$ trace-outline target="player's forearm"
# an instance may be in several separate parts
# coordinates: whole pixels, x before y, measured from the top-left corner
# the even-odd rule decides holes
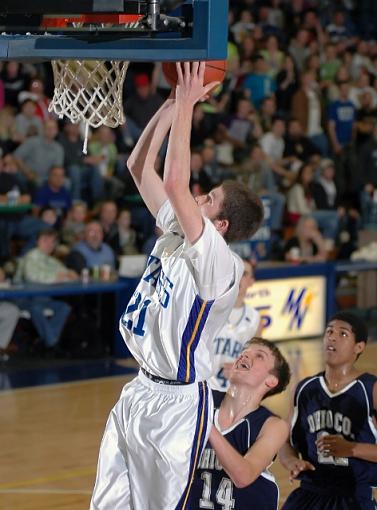
[[[127,165],[135,180],[140,183],[143,173],[150,171],[154,171],[154,165],[159,151],[170,127],[172,122],[174,107],[174,100],[169,98],[160,108],[151,119],[139,138],[137,143],[127,161]]]
[[[352,452],[352,457],[372,462],[377,462],[377,444],[363,443],[353,443]]]
[[[241,454],[240,455],[213,425],[210,435],[210,442],[220,463],[232,480],[235,486],[239,488],[246,487],[256,479],[259,473],[255,473],[250,464]]]
[[[164,174],[164,181],[167,191],[178,194],[182,189],[185,190],[189,188],[190,172],[190,145],[191,129],[193,110],[193,104],[188,101],[182,101],[179,103],[177,102],[175,110],[170,134]]]
[[[295,449],[287,442],[281,447],[281,448],[279,452],[279,459],[281,463],[286,469],[290,469],[289,467],[292,461],[299,459],[299,457]]]

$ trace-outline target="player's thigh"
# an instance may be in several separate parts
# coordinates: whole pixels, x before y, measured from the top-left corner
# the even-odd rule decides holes
[[[140,508],[144,505],[148,509],[174,508],[186,490],[192,476],[203,447],[207,441],[210,427],[209,418],[212,414],[212,402],[211,395],[207,395],[206,403],[201,398],[186,395],[156,394],[145,392],[144,396],[137,402],[133,402],[127,434],[127,457],[128,461],[132,496]]]

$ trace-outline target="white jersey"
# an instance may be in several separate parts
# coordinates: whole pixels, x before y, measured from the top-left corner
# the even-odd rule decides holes
[[[211,388],[220,391],[227,391],[230,382],[224,377],[222,368],[225,363],[232,363],[237,359],[241,352],[245,343],[254,337],[258,329],[260,318],[259,312],[245,303],[241,309],[233,309],[229,318],[214,340],[214,361],[215,375],[209,381]],[[241,312],[237,322],[233,322],[233,316],[237,310]]]
[[[150,373],[166,379],[188,382],[202,381],[210,378],[214,372],[213,363],[213,340],[226,321],[238,295],[240,279],[243,273],[243,264],[241,258],[234,254],[209,219],[204,218],[204,227],[202,235],[196,243],[191,245],[185,239],[170,203],[166,201],[158,212],[156,223],[165,232],[158,240],[148,260],[147,267],[120,321],[120,330],[128,348],[140,366]]]

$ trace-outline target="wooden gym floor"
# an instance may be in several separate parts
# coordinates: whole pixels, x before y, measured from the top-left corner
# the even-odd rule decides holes
[[[135,370],[129,360],[120,360],[114,373],[124,372],[124,374],[56,384],[45,384],[58,378],[43,377],[43,385],[14,389],[6,389],[0,393],[0,510],[88,510],[95,474],[98,450],[108,412],[116,401],[123,385],[134,376]],[[283,342],[280,346],[292,368],[292,385],[305,376],[313,374],[322,369],[321,341],[317,340]],[[360,369],[372,372],[377,368],[377,342],[372,342],[359,360]],[[287,474],[277,461],[272,469],[280,486],[282,502],[292,489],[288,482]],[[290,395],[288,390],[282,395],[271,398],[266,404],[285,418]],[[3,389],[8,383],[0,380]],[[8,377],[2,372],[0,378]],[[37,378],[37,385],[42,381]]]

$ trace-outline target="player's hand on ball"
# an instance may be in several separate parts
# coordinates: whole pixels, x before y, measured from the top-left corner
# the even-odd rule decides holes
[[[205,62],[185,62],[176,64],[177,74],[178,79],[176,95],[177,99],[188,100],[194,104],[206,97],[213,88],[217,86],[220,82],[212,82],[208,84],[204,85]]]

